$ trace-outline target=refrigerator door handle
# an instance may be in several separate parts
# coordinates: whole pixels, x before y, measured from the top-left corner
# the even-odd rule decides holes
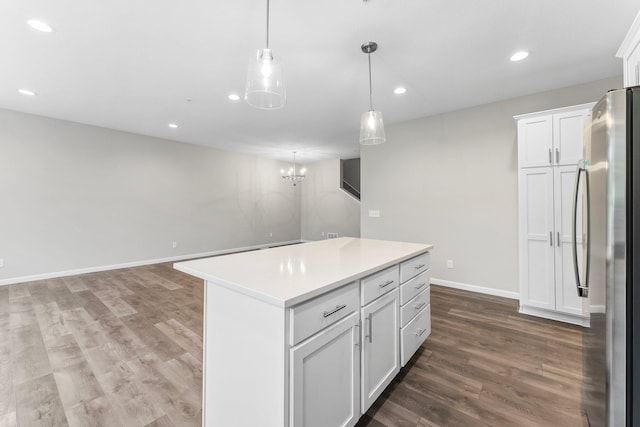
[[[589,286],[590,250],[589,224],[590,220],[590,197],[589,178],[586,170],[588,163],[584,160],[578,161],[578,167],[576,176],[572,214],[572,247],[576,285],[578,296],[587,299]],[[585,179],[585,184],[584,188],[586,197],[587,219],[587,232],[583,241],[583,245],[586,245],[585,268],[585,280],[583,285],[580,275],[580,270],[578,265],[577,242],[577,221],[578,203],[582,201],[578,199],[581,178],[584,173]]]

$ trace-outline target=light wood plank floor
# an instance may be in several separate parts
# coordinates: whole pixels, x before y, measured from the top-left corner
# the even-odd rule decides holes
[[[171,269],[171,264],[153,265],[0,287],[0,426],[199,426],[201,421],[202,348],[202,281]],[[517,301],[432,286],[432,334],[413,360],[363,418],[359,426],[493,426],[582,426],[579,411],[579,391],[581,383],[581,328],[517,314]]]

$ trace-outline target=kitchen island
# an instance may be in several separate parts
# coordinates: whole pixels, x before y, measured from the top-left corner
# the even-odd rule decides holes
[[[177,263],[174,268],[205,280],[204,299],[203,426],[336,426],[353,425],[382,392],[430,333],[429,255],[432,245],[351,238],[339,238]]]

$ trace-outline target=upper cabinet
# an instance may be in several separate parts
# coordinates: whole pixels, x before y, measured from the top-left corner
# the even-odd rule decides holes
[[[518,146],[518,155],[519,167],[531,167],[552,166],[575,165],[582,157],[582,135],[585,118],[593,105],[589,103],[571,107],[545,111],[517,116]]]
[[[623,79],[625,87],[640,85],[640,12],[628,32],[619,49],[616,56],[623,59]]]

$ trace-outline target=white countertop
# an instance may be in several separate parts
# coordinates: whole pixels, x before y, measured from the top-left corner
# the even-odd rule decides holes
[[[367,239],[350,238],[346,237],[285,246],[176,263],[173,268],[280,307],[287,307],[297,304],[391,265],[395,264],[432,249],[433,245]]]

